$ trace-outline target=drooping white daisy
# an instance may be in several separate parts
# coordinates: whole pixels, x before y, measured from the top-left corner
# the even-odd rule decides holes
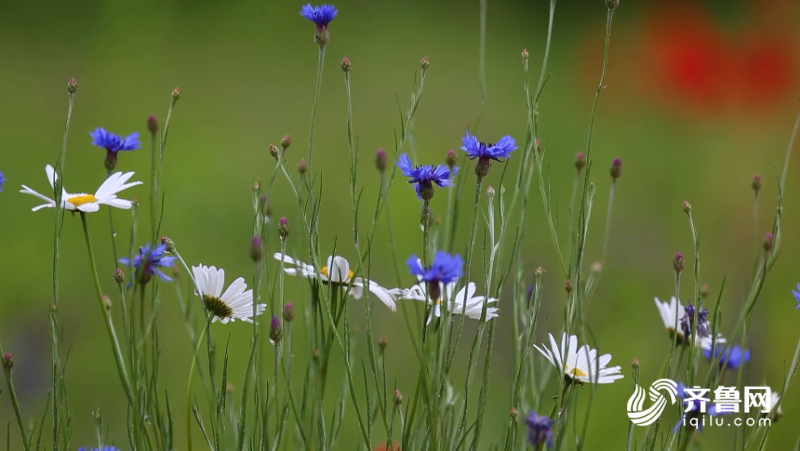
[[[432,300],[421,284],[416,285],[408,289],[393,289],[389,291],[400,299],[408,299],[426,302],[433,307],[426,323],[430,323],[434,317],[441,317],[442,303],[455,314],[464,314],[469,318],[479,320],[482,314],[483,305],[497,302],[497,298],[488,298],[484,296],[475,296],[476,288],[475,283],[471,282],[454,294],[458,281],[447,284],[441,284],[442,299]],[[498,317],[498,307],[487,306],[486,317],[487,321],[494,318]],[[465,301],[465,290],[466,292],[466,304]]]
[[[319,270],[320,279],[324,284],[350,285],[349,292],[354,298],[359,299],[363,296],[363,292],[367,281],[360,277],[354,277],[354,273],[350,268],[349,262],[345,258],[338,256],[329,256],[326,265]],[[297,275],[311,279],[317,279],[317,271],[315,267],[302,262],[282,253],[275,253],[274,258],[292,266],[284,268],[285,273],[293,276]],[[396,311],[395,296],[390,291],[371,280],[366,288],[391,310]]]
[[[544,344],[540,347],[533,344],[535,348],[562,373],[567,380],[576,383],[590,383],[607,384],[624,377],[620,372],[621,366],[607,367],[612,357],[609,353],[598,357],[597,350],[585,345],[577,348],[577,336],[563,333],[560,348],[553,335],[549,333],[550,349]]]
[[[130,187],[142,184],[141,181],[126,183],[135,173],[131,172],[124,173],[118,172],[108,177],[100,186],[94,194],[80,193],[69,194],[62,186],[62,193],[61,200],[63,209],[68,211],[97,212],[102,204],[122,209],[131,209],[132,201],[117,198],[118,193]],[[44,208],[56,208],[56,201],[33,190],[26,185],[22,185],[21,193],[32,195],[44,201],[44,204],[31,208],[34,212]],[[51,187],[53,188],[58,177],[52,165],[47,165],[45,169]]]
[[[674,295],[669,302],[662,302],[657,298],[655,298],[655,303],[658,309],[664,325],[671,337],[677,333],[677,344],[686,344],[689,342],[684,339],[684,334],[682,324],[686,316],[686,309]],[[703,349],[711,349],[712,345],[712,340],[710,336],[703,337],[698,333],[695,337],[695,343]],[[718,334],[716,340],[717,345],[724,344],[727,340],[720,334]]]
[[[192,267],[195,282],[199,291],[198,295],[208,311],[214,315],[212,322],[220,321],[223,325],[236,320],[252,322],[253,312],[253,290],[248,290],[244,279],[240,277],[233,281],[223,294],[222,290],[224,285],[224,270],[206,266],[202,265]],[[266,309],[266,304],[257,304],[256,315],[260,315]]]

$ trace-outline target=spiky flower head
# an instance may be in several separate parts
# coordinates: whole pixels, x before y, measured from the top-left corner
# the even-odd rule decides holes
[[[169,282],[173,280],[157,268],[174,267],[174,261],[176,257],[166,256],[167,244],[161,244],[151,249],[150,242],[144,246],[139,248],[139,252],[133,258],[123,257],[118,260],[122,264],[135,269],[135,273],[138,274],[138,282],[143,285],[147,284],[151,279],[154,274],[165,282]]]
[[[329,41],[328,24],[335,18],[338,12],[334,6],[325,4],[320,6],[313,6],[310,4],[306,4],[301,8],[300,15],[306,19],[316,24],[315,41],[318,45],[323,46]]]
[[[515,143],[514,139],[508,135],[501,138],[496,144],[481,142],[467,131],[465,135],[462,139],[462,148],[470,159],[478,159],[476,166],[476,175],[481,179],[488,174],[491,160],[501,162],[506,158],[510,158],[510,153],[518,148]]]
[[[536,449],[540,449],[541,445],[546,443],[549,449],[552,447],[552,421],[550,417],[538,415],[535,411],[530,411],[529,415],[526,421],[528,432],[527,436],[528,444]]]
[[[621,159],[617,157],[613,161],[610,170],[610,174],[613,180],[616,180],[621,177],[622,171],[622,164]]]
[[[446,166],[441,164],[436,166],[430,165],[414,166],[411,162],[407,154],[402,154],[398,160],[397,165],[410,184],[416,184],[415,188],[419,199],[428,201],[432,199],[434,192],[433,186],[434,184],[440,187],[450,187],[454,186],[451,180],[451,176],[457,174],[459,168],[455,167],[451,169]]]

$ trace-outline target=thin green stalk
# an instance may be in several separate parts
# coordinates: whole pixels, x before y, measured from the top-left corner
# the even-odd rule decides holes
[[[309,142],[307,162],[308,164],[308,173],[313,175],[312,164],[312,157],[313,141],[315,120],[318,101],[320,92],[323,69],[325,50],[324,45],[320,45],[319,48],[317,72],[315,87],[314,99],[312,105],[311,122],[309,136]]]
[[[28,437],[26,433],[19,405],[12,378],[12,370],[11,365],[14,365],[12,360],[8,365],[5,360],[5,356],[0,345],[0,356],[3,360],[3,367],[6,379],[8,389],[12,405],[25,451],[30,451],[31,447]]]
[[[187,449],[191,451],[193,447],[192,436],[192,412],[191,393],[192,379],[198,358],[199,349],[203,342],[203,339],[210,326],[211,318],[209,316],[206,326],[202,331],[198,339],[196,347],[194,351],[187,384],[187,413],[186,418],[187,440]]]

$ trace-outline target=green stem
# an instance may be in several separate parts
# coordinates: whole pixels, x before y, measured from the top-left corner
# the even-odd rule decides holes
[[[4,364],[4,369],[7,385],[19,430],[25,450],[30,451],[31,447],[25,430],[17,397],[12,380],[12,371],[11,367]],[[0,356],[4,356],[1,349],[0,347]]]
[[[187,409],[186,413],[187,441],[187,450],[192,451],[192,428],[191,426],[192,422],[191,417],[192,419],[191,387],[193,374],[197,363],[199,349],[203,342],[203,339],[210,325],[210,317],[206,326],[202,331],[198,339],[194,352],[187,385]]]
[[[320,91],[324,60],[325,50],[324,45],[320,45],[319,49],[317,73],[314,98],[312,107],[310,131],[309,136],[309,143],[307,163],[308,171],[309,174],[313,174],[312,169],[312,158],[313,140],[315,120],[317,107]],[[306,180],[308,180],[312,177],[307,177]]]

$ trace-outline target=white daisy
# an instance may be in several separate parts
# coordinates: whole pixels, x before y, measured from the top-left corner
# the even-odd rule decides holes
[[[350,268],[349,262],[341,256],[328,256],[327,265],[319,270],[320,279],[324,283],[330,283],[342,285],[350,285],[349,293],[356,299],[361,299],[367,281],[360,277],[354,277],[354,273]],[[283,268],[288,275],[299,275],[306,278],[313,279],[317,278],[317,272],[316,268],[286,255],[275,253],[273,258],[293,267]],[[389,308],[396,312],[395,296],[388,290],[370,279],[367,289]]]
[[[198,294],[207,309],[214,315],[212,322],[219,321],[224,324],[237,320],[252,322],[253,313],[253,290],[248,290],[244,279],[240,277],[233,281],[226,291],[222,293],[224,282],[224,270],[206,266],[201,264],[192,268]],[[264,312],[267,304],[257,304],[256,316]]]
[[[482,314],[483,305],[497,302],[496,298],[487,298],[484,296],[475,296],[476,286],[473,282],[469,282],[466,287],[462,287],[457,293],[453,294],[456,288],[457,281],[442,286],[442,299],[432,300],[428,295],[422,285],[416,285],[409,289],[393,289],[388,291],[396,295],[401,299],[409,299],[427,302],[432,308],[427,322],[430,323],[434,317],[441,317],[441,307],[443,303],[455,314],[462,314],[462,311],[468,318],[479,320]],[[498,308],[487,306],[486,319],[489,320],[498,317]],[[466,304],[465,302],[465,290],[466,291]]]
[[[681,328],[681,323],[686,313],[685,308],[676,297],[672,296],[669,302],[661,302],[656,296],[655,302],[665,327],[669,333],[671,337],[677,333],[677,344],[685,344],[684,335]],[[704,337],[697,335],[694,342],[703,349],[711,349],[712,345],[712,341],[710,336]],[[727,340],[720,334],[718,334],[716,340],[717,345],[724,344]]]
[[[140,185],[141,181],[126,183],[135,173],[131,172],[124,173],[118,172],[108,177],[101,185],[94,194],[80,193],[69,194],[62,186],[62,194],[61,198],[62,206],[66,211],[97,212],[102,204],[123,209],[131,209],[132,201],[117,198],[117,193],[133,186]],[[34,212],[44,208],[53,208],[57,205],[54,200],[33,190],[26,185],[22,185],[21,193],[32,195],[44,201],[44,204],[31,208]],[[47,165],[45,169],[50,185],[53,189],[58,177],[52,165]]]
[[[544,343],[541,348],[534,344],[535,348],[560,371],[562,371],[566,379],[580,384],[587,383],[607,384],[624,377],[620,372],[621,366],[606,367],[612,358],[610,354],[603,355],[598,358],[596,349],[592,349],[587,345],[577,348],[577,336],[564,333],[562,337],[560,348],[551,333],[549,336],[551,349],[548,349]]]

